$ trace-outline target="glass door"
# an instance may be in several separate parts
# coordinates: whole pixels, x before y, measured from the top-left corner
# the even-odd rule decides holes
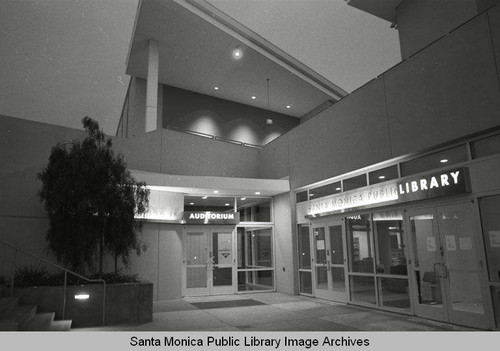
[[[314,254],[314,295],[321,298],[343,302],[347,302],[347,297],[345,277],[346,258],[345,260],[346,245],[343,227],[343,223],[341,221],[312,226],[313,235],[312,235]]]
[[[220,294],[227,294],[235,292],[234,276],[235,272],[234,268],[235,264],[233,238],[233,234],[232,229],[220,230],[205,228],[187,228],[183,234],[183,296],[196,296]]]
[[[474,209],[472,203],[463,203],[419,210],[408,211],[407,216],[413,248],[413,279],[417,290],[414,296],[414,304],[416,314],[424,317],[479,328],[488,328],[492,322],[491,307],[487,296],[486,275],[480,241],[479,229],[475,228],[473,215]]]

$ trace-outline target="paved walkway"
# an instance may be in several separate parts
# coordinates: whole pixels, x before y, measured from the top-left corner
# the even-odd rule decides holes
[[[295,296],[278,293],[252,293],[248,294],[203,297],[187,297],[182,299],[154,302],[153,311],[153,321],[149,323],[91,328],[76,328],[72,331],[457,331],[470,329],[432,321],[410,316],[381,311],[301,296]]]

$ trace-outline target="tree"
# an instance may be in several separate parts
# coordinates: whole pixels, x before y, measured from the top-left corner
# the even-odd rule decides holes
[[[68,143],[58,143],[52,148],[47,167],[37,174],[42,183],[39,198],[43,203],[49,219],[49,228],[47,234],[48,247],[60,262],[79,272],[93,271],[98,260],[99,272],[103,272],[103,260],[106,253],[113,254],[115,261],[115,273],[117,269],[117,261],[120,256],[125,266],[129,263],[131,250],[139,251],[139,243],[136,235],[142,228],[143,220],[134,217],[144,214],[147,210],[149,202],[149,192],[144,182],[137,182],[131,175],[121,154],[115,155],[112,149],[112,142],[99,128],[98,122],[86,116],[81,122],[88,135],[82,142],[75,140]]]

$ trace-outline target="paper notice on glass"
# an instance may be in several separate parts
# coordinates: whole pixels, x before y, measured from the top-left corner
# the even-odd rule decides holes
[[[325,250],[325,241],[323,240],[317,240],[317,250]]]
[[[456,239],[454,235],[446,235],[445,237],[446,245],[446,249],[449,251],[456,251],[457,249],[456,243]]]
[[[472,241],[470,237],[462,237],[460,238],[459,239],[459,245],[461,250],[472,250]]]
[[[435,237],[427,237],[427,250],[430,251],[436,251],[436,248]]]
[[[500,231],[489,231],[490,246],[495,248],[500,247]]]

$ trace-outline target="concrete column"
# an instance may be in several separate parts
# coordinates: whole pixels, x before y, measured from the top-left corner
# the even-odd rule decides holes
[[[156,130],[158,126],[157,124],[158,114],[158,83],[159,61],[159,46],[157,41],[153,40],[148,40],[148,70],[146,94],[146,104],[145,127],[145,132]]]

